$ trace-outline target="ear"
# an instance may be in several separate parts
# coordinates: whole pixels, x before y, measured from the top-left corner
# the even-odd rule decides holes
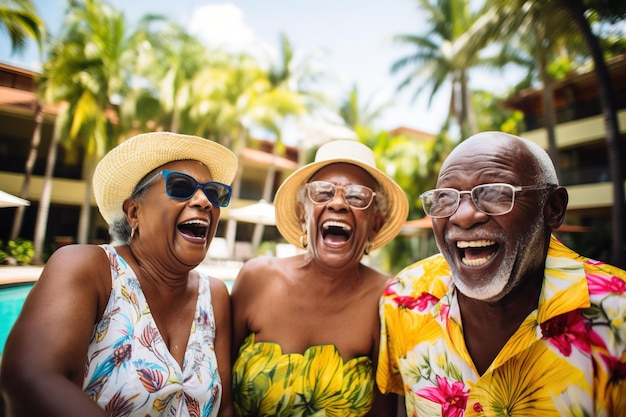
[[[568,200],[568,195],[567,190],[563,187],[559,187],[552,191],[548,199],[544,208],[544,213],[546,221],[546,226],[553,230],[559,227],[562,223],[565,217]]]
[[[127,220],[131,228],[135,227],[138,221],[137,218],[138,213],[137,212],[138,208],[137,203],[135,200],[129,198],[129,199],[124,200],[123,205],[123,210],[126,215]]]
[[[374,219],[372,230],[372,235],[370,239],[370,241],[374,239],[375,237],[382,228],[385,222],[385,217],[382,213],[378,212],[377,212]]]
[[[306,222],[305,209],[303,204],[299,202],[296,210],[296,214],[301,226],[302,231],[305,232],[306,230]]]

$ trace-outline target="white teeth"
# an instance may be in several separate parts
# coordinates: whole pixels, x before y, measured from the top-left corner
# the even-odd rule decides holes
[[[474,267],[480,266],[486,263],[492,258],[494,254],[489,254],[487,257],[469,260],[468,259],[464,257],[462,260],[463,264]]]
[[[476,247],[485,247],[490,246],[496,244],[496,242],[491,240],[479,240],[475,241],[458,241],[457,244],[458,249],[459,248]]]
[[[339,227],[344,229],[345,230],[350,231],[353,229],[347,224],[342,222],[334,221],[328,221],[323,224],[323,228],[326,229],[330,227]]]
[[[208,226],[208,222],[202,220],[196,219],[197,220],[193,220],[187,221],[181,224],[186,224],[184,225],[190,224],[204,226]]]

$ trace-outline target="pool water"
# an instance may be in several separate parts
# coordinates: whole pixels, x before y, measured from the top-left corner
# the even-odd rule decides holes
[[[8,335],[20,312],[25,299],[35,282],[28,282],[21,284],[0,286],[0,317],[2,318],[0,321],[0,356],[2,354]],[[225,280],[229,293],[232,288],[233,280]]]
[[[27,295],[34,284],[34,282],[27,282],[29,283],[7,286],[0,286],[0,316],[2,319],[0,322],[0,355],[2,354],[6,340],[8,336],[9,332],[18,316]]]

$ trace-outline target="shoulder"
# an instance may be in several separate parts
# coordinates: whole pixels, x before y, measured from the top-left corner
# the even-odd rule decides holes
[[[90,272],[91,276],[94,270],[99,268],[104,267],[108,264],[107,255],[102,247],[95,245],[74,244],[61,247],[53,253],[46,263],[44,271],[55,272],[62,272],[66,274],[70,274],[74,271],[79,272]]]
[[[207,279],[211,293],[212,298],[224,298],[224,297],[228,298],[229,296],[228,288],[226,284],[222,279],[210,276],[204,276],[200,272],[200,279]]]
[[[250,284],[256,281],[266,281],[276,274],[277,271],[284,270],[288,258],[262,257],[253,258],[244,263],[237,276],[236,283],[243,282]]]
[[[285,274],[290,268],[288,258],[262,257],[258,257],[249,260],[242,266],[236,278],[231,292],[233,301],[240,300],[238,301],[257,299],[264,293],[272,292],[275,285]]]

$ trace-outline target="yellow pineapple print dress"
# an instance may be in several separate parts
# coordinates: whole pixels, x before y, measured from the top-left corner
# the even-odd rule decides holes
[[[340,417],[363,416],[370,410],[373,401],[374,377],[372,360],[368,357],[358,357],[345,362],[334,345],[311,346],[302,354],[283,354],[281,348],[278,344],[266,342],[255,343],[255,336],[252,332],[246,339],[240,350],[238,357],[233,367],[233,395],[236,416],[335,416]]]

